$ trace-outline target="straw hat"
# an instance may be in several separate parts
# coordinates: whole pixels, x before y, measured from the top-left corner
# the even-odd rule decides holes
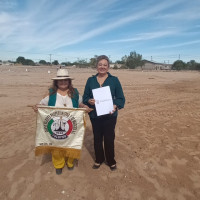
[[[73,79],[73,78],[69,76],[68,71],[67,69],[58,69],[57,73],[57,77],[51,79],[54,80],[60,80],[69,79]]]

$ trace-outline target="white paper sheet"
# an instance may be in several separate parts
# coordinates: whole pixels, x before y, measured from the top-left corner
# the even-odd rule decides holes
[[[106,115],[104,114],[109,114],[113,109],[113,102],[111,94],[110,87],[108,86],[104,86],[106,87],[97,88],[99,89],[94,89],[92,90],[93,96],[95,100],[95,105],[97,113],[97,116]]]

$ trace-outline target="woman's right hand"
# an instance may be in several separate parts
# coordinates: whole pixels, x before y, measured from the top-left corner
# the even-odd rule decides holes
[[[33,108],[34,112],[38,112],[38,105],[39,105],[41,104],[37,104],[33,106],[32,105],[32,110]]]
[[[89,99],[88,102],[90,105],[95,105],[95,99]]]

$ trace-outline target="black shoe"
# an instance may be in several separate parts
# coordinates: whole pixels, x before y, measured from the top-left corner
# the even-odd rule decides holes
[[[97,169],[102,165],[100,163],[96,163],[92,166],[93,169]]]
[[[72,167],[68,167],[67,165],[68,170],[73,170],[74,168],[74,164]]]
[[[110,167],[111,171],[115,171],[117,168],[116,164],[111,166]]]
[[[58,168],[57,170],[56,168],[56,174],[58,175],[62,174],[62,168]]]

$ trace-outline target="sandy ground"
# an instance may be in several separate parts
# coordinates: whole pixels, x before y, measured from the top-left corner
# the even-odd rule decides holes
[[[81,157],[74,170],[70,171],[65,167],[61,176],[56,175],[49,155],[35,157],[34,152],[35,132],[36,126],[35,122],[36,114],[26,105],[38,103],[45,94],[51,82],[50,78],[56,76],[56,68],[48,67],[0,66],[0,120],[1,124],[0,131],[0,199],[29,200],[60,200],[64,199],[79,200],[147,200],[200,200],[200,194],[200,78],[200,72],[158,72],[119,70],[110,70],[112,74],[118,76],[123,87],[126,99],[126,104],[124,109],[120,111],[117,124],[115,145],[116,149],[117,171],[112,172],[106,165],[102,165],[97,171],[91,168],[94,161],[93,138],[90,121],[87,115],[87,125]],[[97,71],[90,69],[69,69],[69,74],[75,78],[73,83],[82,95],[87,78]]]

